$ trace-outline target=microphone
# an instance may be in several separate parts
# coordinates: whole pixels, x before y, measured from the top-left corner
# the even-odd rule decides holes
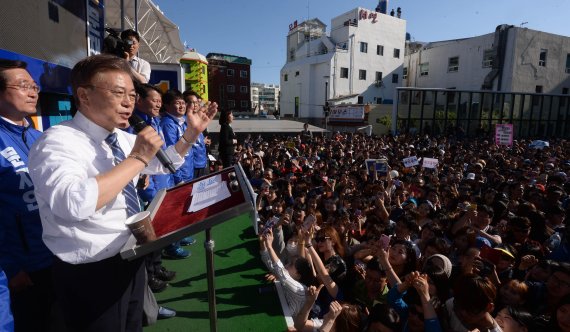
[[[137,115],[133,113],[128,120],[130,125],[131,125],[136,133],[138,133],[148,126],[148,125],[142,118]],[[173,175],[176,171],[173,165],[172,161],[170,159],[162,149],[159,149],[156,154],[157,159],[161,162],[161,164],[169,170]]]

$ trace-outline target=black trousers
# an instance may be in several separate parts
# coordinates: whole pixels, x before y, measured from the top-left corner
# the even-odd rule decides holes
[[[230,167],[233,163],[233,154],[220,154],[219,157],[221,160],[224,168]]]
[[[148,279],[154,277],[157,272],[158,272],[162,265],[162,250],[158,250],[150,253],[145,256],[145,262],[147,274]]]
[[[144,291],[146,286],[143,259],[128,261],[122,260],[119,255],[98,262],[74,265],[56,259],[53,268],[54,283],[58,298],[58,302],[61,306],[68,331],[108,331],[119,332],[142,331],[142,320]]]
[[[195,179],[203,176],[209,174],[209,166],[207,165],[206,167],[202,168],[194,168],[194,175],[193,179]]]
[[[11,305],[14,318],[15,332],[38,331],[49,331],[54,329],[54,319],[53,315],[55,296],[52,280],[52,269],[50,267],[45,269],[28,273],[33,285],[21,291],[11,293]]]

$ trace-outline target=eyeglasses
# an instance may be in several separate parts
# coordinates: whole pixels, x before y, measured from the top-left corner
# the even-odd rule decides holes
[[[40,91],[40,87],[33,83],[22,82],[18,84],[5,85],[8,87],[16,89],[21,91],[28,92],[31,90],[36,93],[39,93]]]
[[[138,95],[135,92],[129,93],[124,89],[119,88],[117,89],[108,88],[94,85],[84,85],[87,87],[92,88],[96,88],[106,90],[111,92],[116,98],[120,100],[124,100],[126,96],[130,102],[134,102],[138,99]]]
[[[330,237],[324,236],[318,236],[320,237],[315,237],[315,241],[319,243],[322,242],[324,242],[328,239],[330,239]]]

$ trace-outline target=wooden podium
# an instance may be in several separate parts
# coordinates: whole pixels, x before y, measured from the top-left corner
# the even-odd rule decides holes
[[[155,197],[149,206],[148,210],[151,214],[152,224],[158,239],[154,241],[139,245],[132,235],[121,251],[121,258],[129,260],[139,258],[149,253],[154,252],[186,237],[202,231],[206,232],[205,246],[206,250],[209,307],[210,311],[210,331],[217,331],[217,318],[215,296],[213,255],[214,244],[210,232],[212,227],[235,217],[248,214],[255,226],[257,222],[255,210],[255,194],[240,164],[236,165],[177,186],[172,188],[160,191]],[[213,183],[228,187],[222,188],[225,193],[229,192],[229,196],[202,208],[195,208],[193,212],[189,212],[190,205],[192,205],[194,186],[207,189],[207,185]]]

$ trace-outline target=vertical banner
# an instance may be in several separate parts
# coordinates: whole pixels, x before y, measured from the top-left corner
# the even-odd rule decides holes
[[[496,124],[495,137],[495,143],[498,145],[503,145],[512,146],[513,142],[513,135],[514,133],[513,128],[513,124]]]
[[[89,56],[99,54],[101,53],[103,47],[104,35],[104,0],[87,0],[87,17],[86,21],[87,39],[87,47]]]

